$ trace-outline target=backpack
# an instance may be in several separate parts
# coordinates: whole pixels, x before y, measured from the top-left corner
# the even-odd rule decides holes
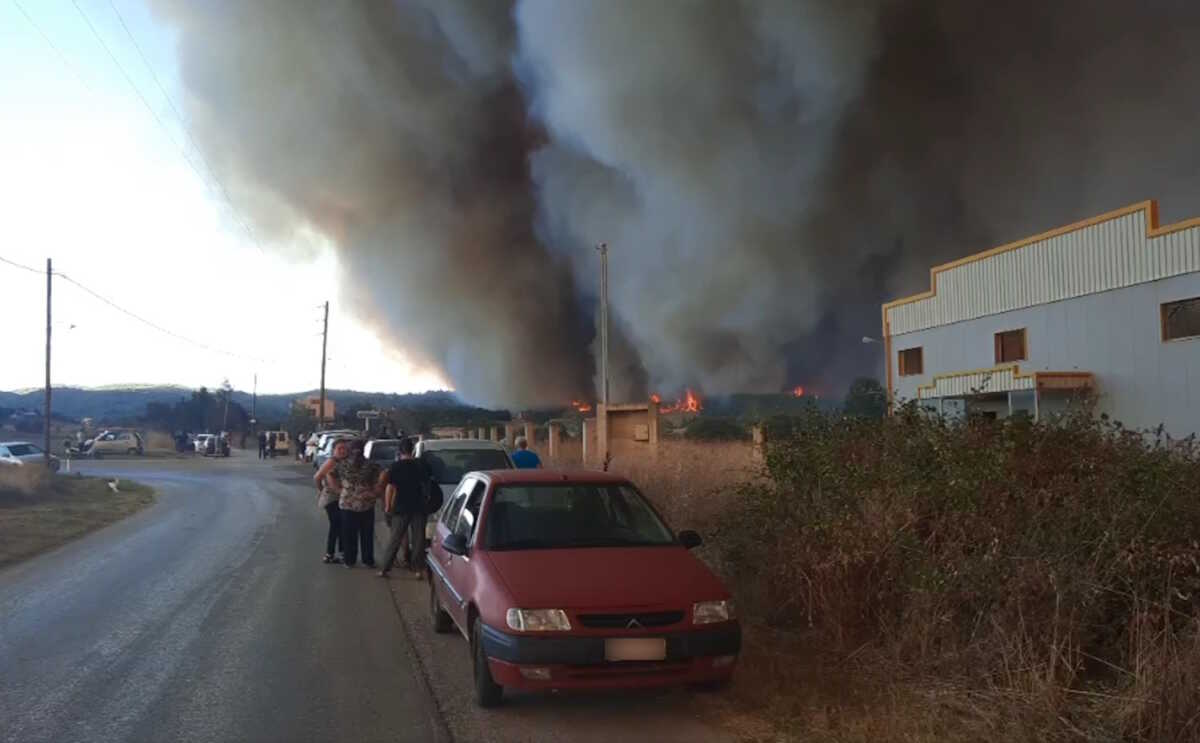
[[[426,489],[425,500],[425,514],[428,515],[436,512],[440,510],[444,502],[444,498],[441,487],[431,478],[426,480],[425,489]]]

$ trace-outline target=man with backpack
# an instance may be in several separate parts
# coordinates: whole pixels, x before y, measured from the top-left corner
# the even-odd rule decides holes
[[[391,530],[379,575],[386,578],[406,537],[408,541],[410,558],[405,567],[414,572],[418,580],[424,579],[425,528],[427,514],[441,507],[441,491],[427,465],[413,456],[414,446],[411,439],[406,438],[401,440],[395,462],[380,476],[379,483],[385,486],[384,513]]]

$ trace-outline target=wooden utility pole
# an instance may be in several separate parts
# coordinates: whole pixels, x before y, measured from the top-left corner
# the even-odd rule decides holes
[[[329,303],[327,300],[324,304],[323,334],[321,361],[320,400],[320,408],[318,416],[320,429],[324,429],[325,425],[326,395],[325,382],[327,347],[328,325]]]
[[[46,306],[46,332],[45,365],[44,416],[44,464],[49,470],[51,458],[51,413],[52,409],[51,368],[51,315],[52,265],[51,259],[47,257],[46,270],[47,287]]]

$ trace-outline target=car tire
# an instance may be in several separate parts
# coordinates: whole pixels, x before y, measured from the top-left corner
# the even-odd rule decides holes
[[[435,577],[431,571],[427,571],[427,581],[429,585],[429,593],[431,621],[434,632],[440,634],[445,634],[450,632],[452,628],[452,620],[448,613],[442,608],[437,593]]]
[[[482,622],[476,618],[472,624],[471,639],[471,646],[473,658],[473,679],[475,701],[478,706],[484,708],[490,708],[499,705],[502,700],[503,688],[493,680],[482,643]]]

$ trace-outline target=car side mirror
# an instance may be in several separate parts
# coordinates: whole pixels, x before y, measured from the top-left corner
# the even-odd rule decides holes
[[[462,534],[451,533],[444,538],[442,544],[443,549],[450,554],[462,556],[467,555],[467,540]]]
[[[687,549],[692,549],[701,545],[702,541],[700,534],[693,530],[683,530],[678,533],[678,539],[681,545]]]

